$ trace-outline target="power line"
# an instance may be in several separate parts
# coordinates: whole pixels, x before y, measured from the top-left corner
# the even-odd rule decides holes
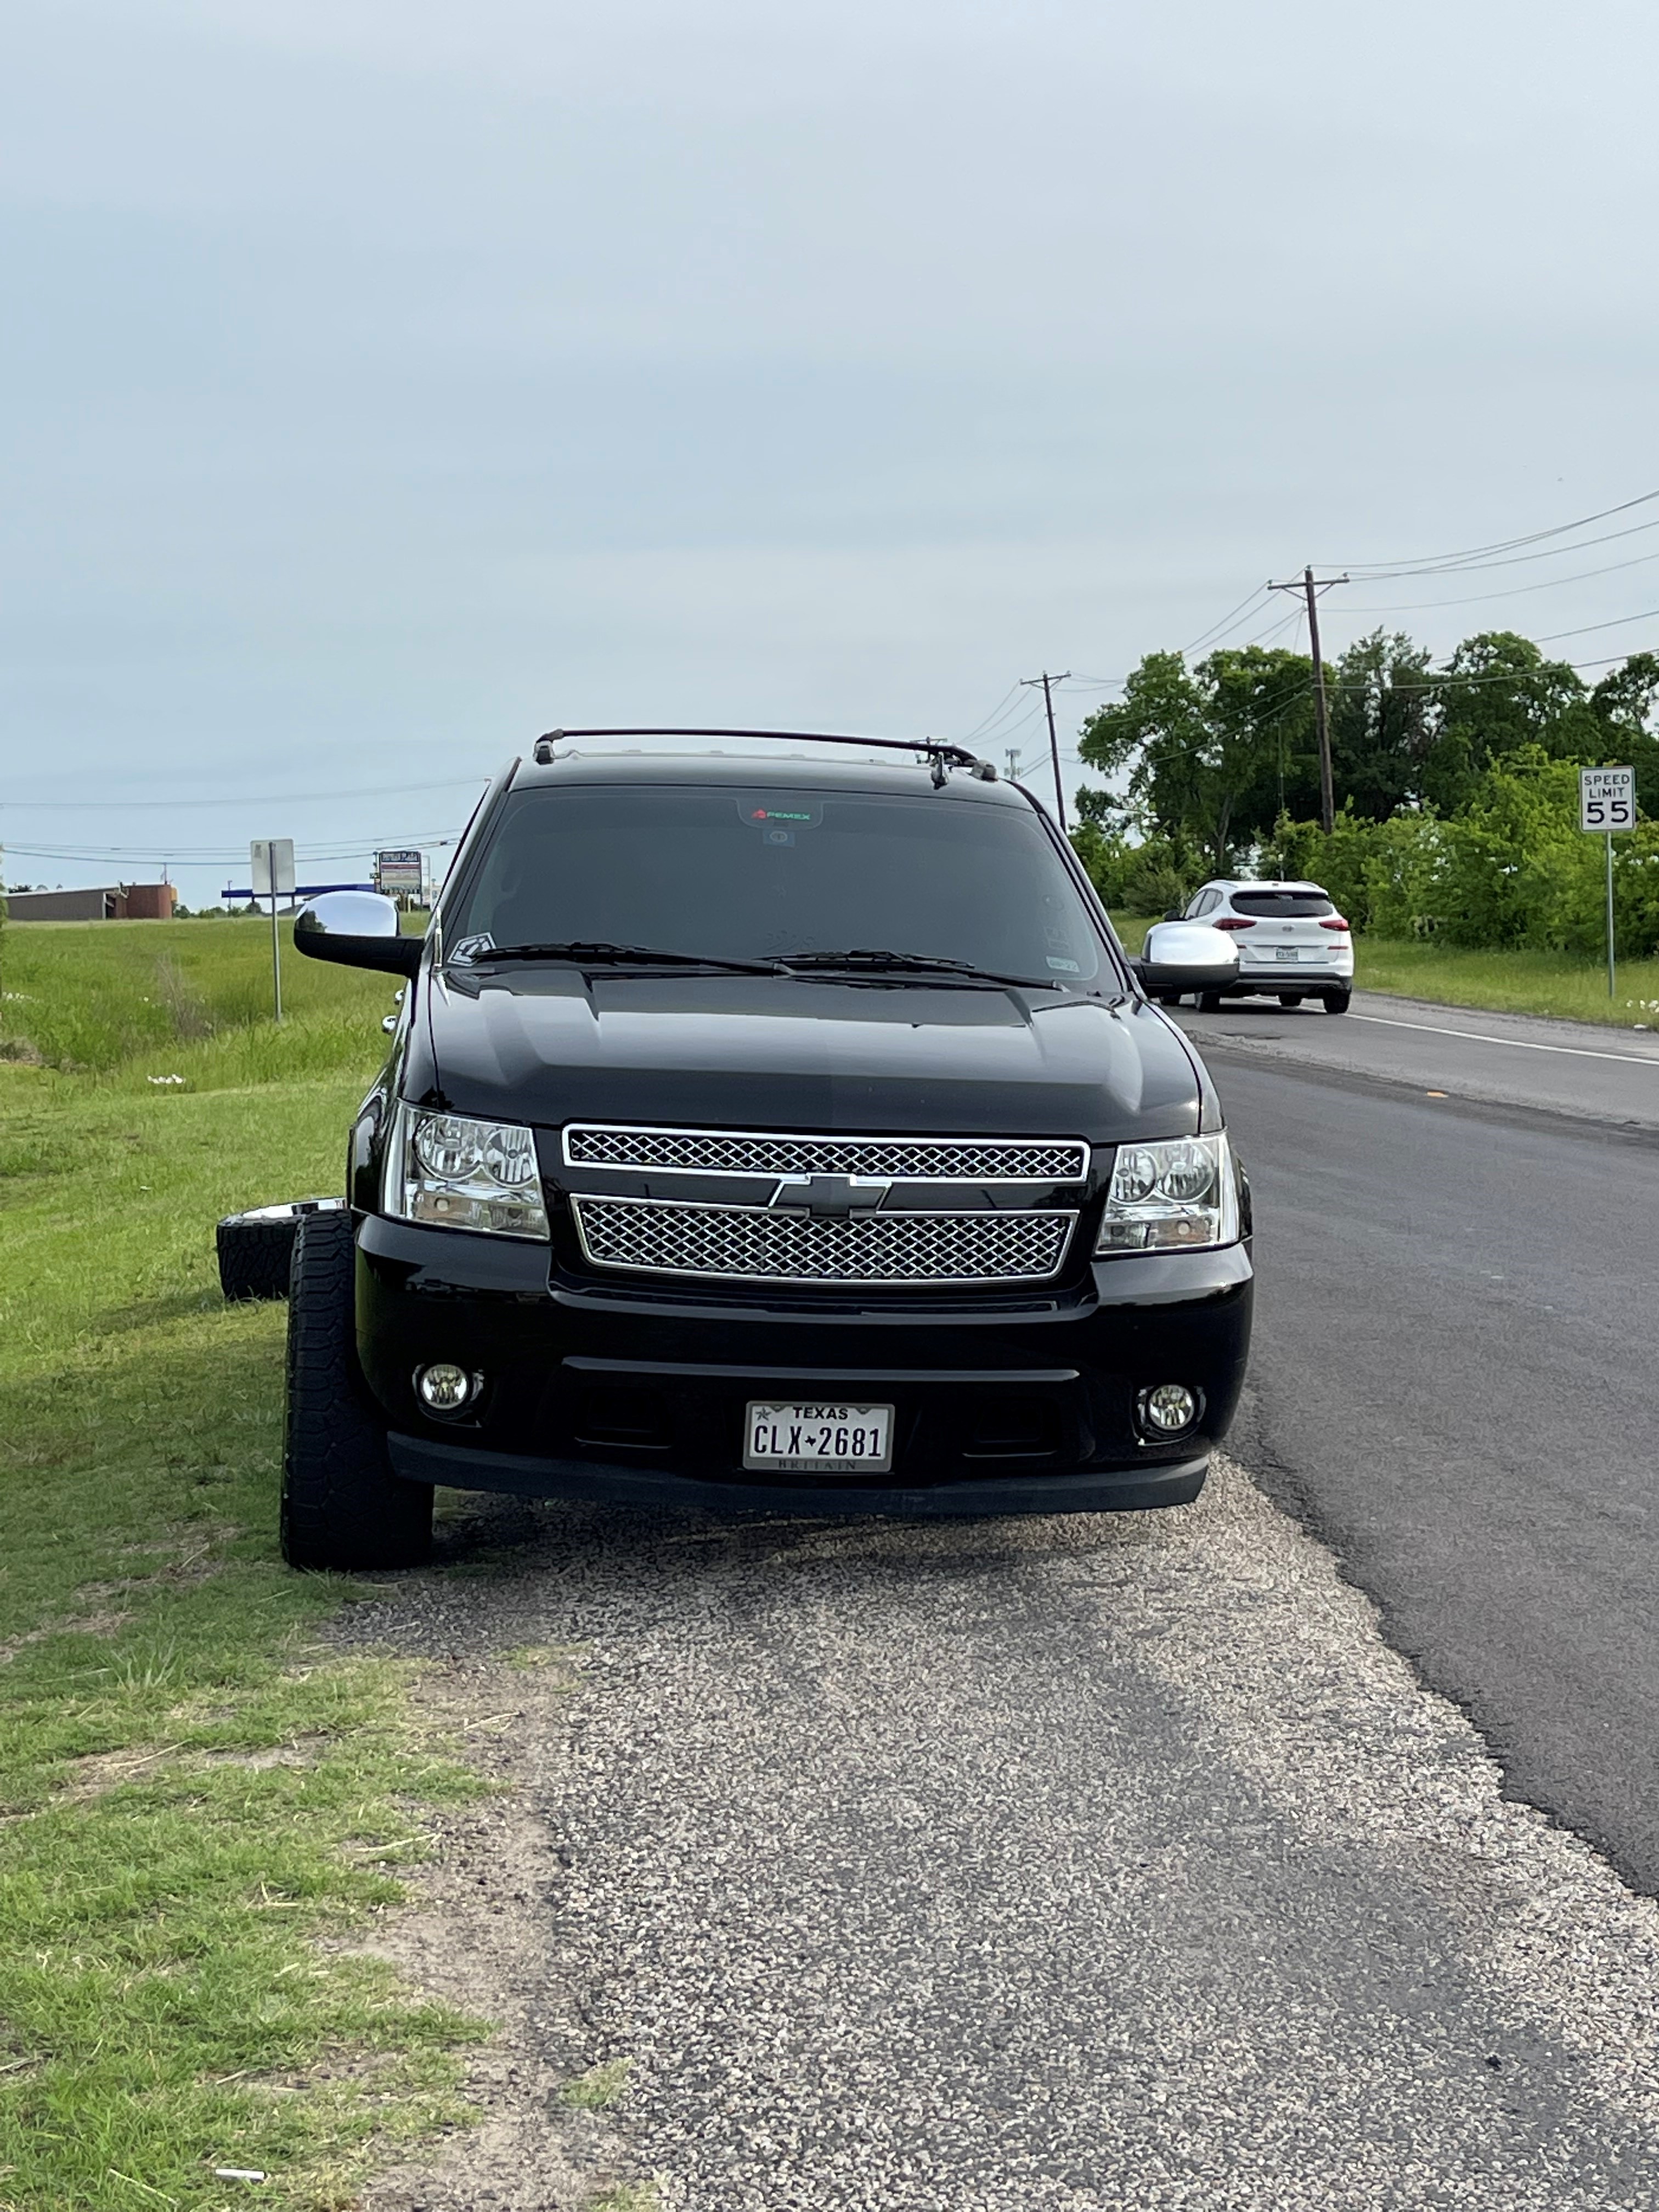
[[[1249,611],[1254,610],[1259,601],[1265,604],[1267,595],[1273,587],[1264,583],[1258,586],[1226,616],[1180,650],[1183,657],[1227,631],[1238,620],[1247,618]]]
[[[1369,572],[1355,580],[1363,582],[1407,580],[1419,576],[1482,573],[1574,554],[1600,544],[1615,542],[1659,528],[1657,519],[1617,532],[1580,541],[1574,545],[1549,548],[1544,551],[1514,555],[1499,560],[1458,559],[1419,568],[1385,572]]]
[[[149,846],[93,848],[7,843],[7,854],[34,860],[57,860],[98,865],[124,861],[155,861],[162,849],[159,842]],[[222,848],[182,848],[169,842],[165,848],[168,863],[193,867],[246,866],[247,848],[228,851]],[[308,862],[341,861],[365,857],[374,848],[372,840],[331,848],[309,846],[300,841],[300,849]],[[439,848],[456,842],[453,832],[440,835],[409,836],[385,841],[389,843]]]
[[[1019,697],[1021,687],[1017,682],[997,704],[972,730],[965,733],[960,741],[965,744],[987,733],[991,726],[1000,719],[1011,703]]]
[[[1575,520],[1487,544],[1454,552],[1384,561],[1355,561],[1328,564],[1364,568],[1372,572],[1437,568],[1443,563],[1480,559],[1486,555],[1505,553],[1522,546],[1536,544],[1547,538],[1565,535],[1598,521],[1659,499],[1659,489],[1652,490]]]
[[[1553,590],[1659,560],[1659,550],[1635,556],[1631,559],[1530,584],[1502,587],[1496,591],[1427,602],[1350,606],[1350,614],[1382,613],[1431,611]]]
[[[1303,621],[1303,611],[1297,607],[1288,616],[1279,618],[1267,629],[1255,634],[1234,650],[1243,651],[1253,646],[1267,642]]]
[[[1536,643],[1547,642],[1600,630],[1659,616],[1659,607],[1626,617],[1615,618],[1556,633],[1546,634],[1530,641]]]
[[[1013,734],[1028,724],[1041,713],[1036,701],[1021,699],[1018,712],[1006,708],[996,721],[974,733],[974,743],[982,744],[991,743]]]
[[[210,807],[296,805],[363,798],[400,799],[406,794],[471,787],[488,782],[489,778],[482,775],[434,783],[383,785],[351,791],[283,795],[274,798],[243,797],[240,793],[213,798],[182,798],[175,799],[5,799],[3,803],[7,808],[82,810],[86,809],[125,810]]]

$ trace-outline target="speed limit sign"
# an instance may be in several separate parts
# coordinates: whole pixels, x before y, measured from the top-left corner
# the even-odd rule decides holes
[[[1589,832],[1609,833],[1632,830],[1637,825],[1633,769],[1627,767],[1584,768],[1580,769],[1581,830]]]
[[[1580,768],[1581,830],[1606,836],[1606,933],[1609,998],[1616,994],[1613,834],[1636,827],[1635,776],[1632,767]]]

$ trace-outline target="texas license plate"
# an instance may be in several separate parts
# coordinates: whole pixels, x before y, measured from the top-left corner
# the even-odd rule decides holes
[[[890,1469],[894,1408],[888,1405],[751,1401],[747,1405],[744,1468],[791,1472],[815,1470],[834,1474],[881,1473]]]
[[[1281,946],[1276,949],[1276,959],[1280,962],[1295,962],[1298,957],[1297,948],[1291,946]]]

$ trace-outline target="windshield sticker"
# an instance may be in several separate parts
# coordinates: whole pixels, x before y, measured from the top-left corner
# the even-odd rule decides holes
[[[1077,961],[1049,955],[1047,959],[1047,963],[1051,969],[1074,975],[1081,972],[1079,964]]]
[[[793,843],[793,836],[775,836],[775,832],[788,832],[822,826],[823,803],[810,794],[789,794],[775,805],[752,791],[737,796],[737,811],[739,819],[760,832],[763,843]]]

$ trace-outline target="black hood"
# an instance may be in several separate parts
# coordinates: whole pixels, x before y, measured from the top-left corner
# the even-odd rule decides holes
[[[754,1129],[1075,1136],[1102,1143],[1187,1134],[1215,1123],[1206,1085],[1180,1033],[1153,1007],[1139,1000],[986,988],[693,975],[659,980],[599,973],[587,981],[562,966],[474,977],[432,976],[423,988],[432,1060],[416,1047],[405,1068],[404,1094],[462,1112],[554,1127],[575,1119]]]

